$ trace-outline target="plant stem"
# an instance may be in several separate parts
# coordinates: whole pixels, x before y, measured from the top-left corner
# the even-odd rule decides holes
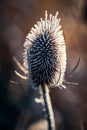
[[[55,130],[55,125],[54,116],[52,108],[51,100],[50,99],[49,90],[47,86],[45,85],[43,85],[41,86],[43,95],[44,103],[46,111],[48,124],[48,130]]]

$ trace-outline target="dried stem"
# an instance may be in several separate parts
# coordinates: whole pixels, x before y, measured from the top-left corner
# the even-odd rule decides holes
[[[48,87],[45,85],[43,85],[41,86],[43,95],[44,103],[46,111],[48,124],[48,130],[55,130],[55,125],[54,116],[52,108],[52,106],[49,93]]]

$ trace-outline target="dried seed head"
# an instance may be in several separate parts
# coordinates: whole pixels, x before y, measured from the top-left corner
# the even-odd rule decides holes
[[[60,86],[64,87],[63,82],[65,72],[66,68],[66,47],[63,35],[63,31],[62,31],[60,23],[60,19],[58,17],[57,19],[58,13],[57,11],[54,17],[51,13],[48,18],[48,15],[46,10],[45,12],[45,17],[44,21],[41,17],[41,20],[34,25],[34,28],[31,28],[31,30],[29,34],[27,36],[25,40],[24,47],[24,66],[28,71],[29,69],[29,79],[33,87],[37,87],[40,85],[45,84],[49,86],[55,86],[53,87],[59,86],[60,88]]]

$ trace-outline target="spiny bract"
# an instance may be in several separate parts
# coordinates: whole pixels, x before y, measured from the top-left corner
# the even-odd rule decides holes
[[[31,28],[31,30],[29,34],[27,36],[25,40],[24,47],[24,54],[23,52],[24,58],[24,64],[23,64],[27,71],[28,69],[29,73],[29,81],[30,81],[32,86],[34,87],[38,87],[40,85],[45,84],[51,87],[55,87],[57,86],[62,87],[66,88],[65,87],[63,84],[64,76],[66,69],[66,47],[63,35],[63,31],[62,31],[60,23],[60,19],[58,17],[57,19],[58,13],[57,11],[54,17],[51,13],[48,18],[48,15],[46,10],[45,12],[45,17],[44,21],[41,17],[41,20],[34,25],[34,28]]]

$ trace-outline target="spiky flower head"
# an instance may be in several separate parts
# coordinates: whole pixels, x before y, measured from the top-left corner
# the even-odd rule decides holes
[[[45,17],[43,21],[42,17],[39,22],[37,22],[31,30],[26,37],[24,45],[24,64],[23,64],[27,71],[28,69],[29,73],[29,81],[30,81],[32,86],[34,87],[38,87],[40,85],[45,84],[51,87],[57,87],[55,86],[62,87],[66,88],[65,87],[63,84],[64,76],[66,68],[66,47],[63,35],[63,30],[61,29],[60,20],[58,17],[57,19],[58,13],[57,11],[54,17],[51,13],[48,17],[47,11],[45,11]]]

